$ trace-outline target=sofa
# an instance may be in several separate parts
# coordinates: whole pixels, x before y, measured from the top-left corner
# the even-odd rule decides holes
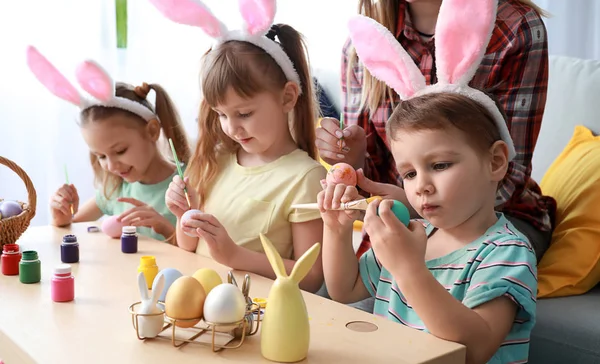
[[[542,125],[532,162],[533,170],[532,175],[535,180],[540,182],[554,161],[569,142],[576,125],[584,125],[595,134],[600,134],[600,61],[584,60],[560,56],[550,56],[549,80],[547,102]],[[537,322],[532,334],[530,346],[530,364],[573,363],[600,363],[600,285],[582,294],[551,298],[537,298]],[[339,70],[324,69],[316,67],[313,72],[338,109],[340,102]],[[569,256],[560,257],[568,262]],[[355,233],[355,239],[359,239],[360,235]],[[575,257],[572,263],[577,264]]]
[[[569,141],[576,125],[584,125],[597,135],[600,131],[600,61],[555,56],[550,58],[548,96],[541,130],[532,161],[532,177],[537,181],[542,181],[546,171]],[[538,298],[537,313],[537,323],[532,333],[530,348],[530,363],[535,364],[570,363],[600,363],[600,285],[583,294],[553,298]],[[568,261],[570,256],[560,257]],[[578,264],[574,258],[573,264]]]

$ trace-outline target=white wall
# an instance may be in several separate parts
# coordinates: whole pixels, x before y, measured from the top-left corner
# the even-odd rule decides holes
[[[114,0],[21,0],[17,1],[2,1],[0,5],[0,46],[2,57],[0,73],[0,154],[14,161],[28,173],[37,190],[38,208],[33,225],[49,223],[48,202],[51,195],[64,181],[63,165],[67,164],[71,183],[75,184],[83,200],[93,196],[92,177],[86,146],[81,137],[75,121],[77,110],[69,104],[50,95],[30,73],[25,64],[25,46],[33,43],[70,80],[74,81],[74,71],[78,62],[89,57],[99,61],[117,79],[137,84],[144,81],[162,83],[170,93],[180,110],[186,128],[192,136],[196,133],[195,120],[199,94],[197,77],[199,60],[209,45],[209,38],[199,29],[175,24],[166,19],[146,0],[129,0],[129,48],[125,51],[115,50]],[[329,89],[338,87],[339,67],[341,48],[346,37],[345,22],[355,11],[356,0],[297,1],[291,0],[279,0],[276,21],[287,23],[295,27],[305,35],[309,46],[311,59],[317,74],[324,75],[323,69],[332,70],[323,76]],[[23,184],[18,177],[4,166],[0,166],[0,198],[26,200],[26,193]],[[237,10],[237,2],[232,0],[206,0],[206,4],[230,27],[237,27],[241,18]]]

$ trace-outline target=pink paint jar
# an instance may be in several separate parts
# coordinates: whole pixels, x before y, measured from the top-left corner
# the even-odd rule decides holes
[[[61,264],[55,267],[53,277],[51,281],[51,296],[53,301],[58,302],[68,302],[74,300],[74,278],[71,273],[71,266],[68,264]]]

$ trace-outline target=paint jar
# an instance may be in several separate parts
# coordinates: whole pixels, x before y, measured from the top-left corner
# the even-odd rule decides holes
[[[77,263],[79,260],[79,245],[77,241],[77,236],[69,234],[64,236],[62,241],[61,248],[61,261],[64,263]]]
[[[1,268],[2,274],[7,276],[19,274],[19,263],[21,259],[21,255],[18,244],[4,244],[3,249],[1,260]]]
[[[121,245],[121,249],[123,253],[136,253],[138,248],[138,238],[137,231],[135,226],[125,226],[122,228]]]
[[[23,252],[19,265],[19,276],[20,282],[25,284],[36,283],[40,282],[41,278],[41,263],[38,257],[38,252],[31,250]]]
[[[68,302],[74,300],[74,278],[71,273],[71,266],[68,264],[60,264],[54,268],[54,272],[53,277],[51,281],[51,297],[54,302]]]
[[[140,259],[140,264],[138,268],[138,273],[142,272],[144,275],[148,289],[152,289],[153,282],[159,270],[154,256],[141,256]]]

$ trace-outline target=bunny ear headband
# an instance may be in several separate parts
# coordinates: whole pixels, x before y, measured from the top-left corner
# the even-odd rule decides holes
[[[276,0],[237,0],[244,23],[241,30],[230,30],[212,14],[210,10],[199,0],[149,0],[163,15],[172,21],[177,23],[201,28],[204,32],[216,41],[214,48],[228,41],[237,40],[251,43],[261,48],[273,58],[283,71],[288,81],[296,83],[299,87],[301,94],[301,86],[300,79],[291,60],[278,43],[266,36],[272,25],[276,10]]]
[[[141,104],[137,102],[121,97],[116,96],[112,79],[105,70],[94,61],[88,60],[81,63],[76,70],[76,77],[79,85],[94,98],[83,98],[78,91],[34,46],[28,46],[26,53],[27,63],[30,69],[37,79],[52,93],[56,96],[73,104],[83,110],[93,106],[102,106],[119,108],[133,113],[148,121],[159,118],[153,112]]]
[[[461,94],[481,104],[491,113],[509,150],[509,161],[516,155],[512,139],[503,116],[493,100],[482,92],[468,85],[483,58],[495,24],[498,0],[444,0],[441,5],[435,31],[435,55],[438,83],[428,86],[423,75],[410,56],[388,29],[372,19],[361,15],[352,18],[349,22],[350,37],[360,60],[374,77],[387,84],[399,94],[403,101],[426,94],[446,92]]]

